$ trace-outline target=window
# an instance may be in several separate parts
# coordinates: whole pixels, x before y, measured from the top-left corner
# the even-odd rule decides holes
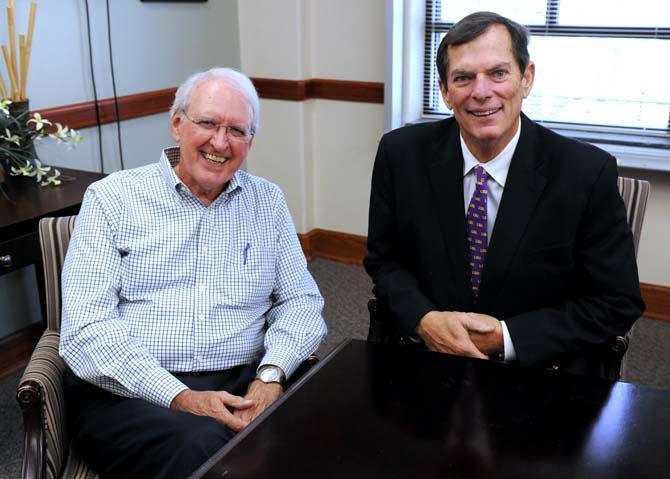
[[[425,0],[425,18],[423,116],[438,117],[450,114],[441,100],[434,61],[439,43],[450,27],[467,14],[481,10],[495,11],[527,26],[531,33],[529,48],[531,58],[536,64],[536,75],[532,94],[524,101],[523,110],[528,116],[564,133],[598,144],[623,145],[659,149],[670,160],[670,2],[666,0],[638,0],[634,2],[602,0],[463,0]]]

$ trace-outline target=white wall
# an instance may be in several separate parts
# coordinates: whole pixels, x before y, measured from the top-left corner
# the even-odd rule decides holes
[[[377,144],[383,129],[383,105],[325,100],[311,100],[300,102],[261,99],[261,131],[256,137],[247,163],[248,171],[265,177],[278,184],[284,191],[298,231],[307,232],[316,227],[363,235],[367,234],[367,212],[371,171]],[[239,4],[241,68],[249,76],[297,80],[317,78],[381,82],[384,78],[384,0],[287,0],[279,2],[268,0],[240,0]]]
[[[110,5],[118,94],[122,95],[175,86],[190,72],[216,64],[237,67],[250,76],[298,80],[317,78],[384,82],[384,0],[211,0],[203,4],[144,3],[137,0],[116,0]],[[247,165],[249,171],[272,180],[283,188],[299,233],[318,228],[366,235],[370,176],[378,140],[382,135],[384,120],[383,105],[328,100],[286,101],[263,99],[261,103],[261,128],[254,141]],[[92,100],[82,0],[40,2],[29,88],[32,106],[40,108]],[[642,282],[670,285],[670,255],[665,252],[670,224],[667,206],[670,202],[670,174],[623,169],[621,174],[648,179],[653,185],[640,247],[639,264]],[[0,337],[38,318],[32,271],[26,270],[0,277]],[[159,149],[170,140],[166,113],[124,122],[122,129],[126,166],[135,166],[156,160]],[[111,97],[104,10],[100,2],[92,2],[93,48],[100,98]],[[96,130],[87,129],[85,142],[74,152],[52,146],[39,152],[43,158],[56,165],[95,170],[98,163]],[[108,172],[117,167],[115,125],[103,126],[103,140]],[[28,0],[17,0],[18,25],[25,24]],[[5,30],[1,30],[0,41],[5,42]]]
[[[300,102],[262,100],[262,131],[257,138],[248,162],[249,171],[269,178],[284,188],[298,230],[302,232],[320,228],[363,235],[367,234],[367,216],[370,175],[377,145],[383,129],[383,109],[382,105],[323,100]],[[385,0],[284,0],[280,2],[269,0],[239,0],[241,61],[243,71],[252,76],[292,79],[327,78],[384,82],[384,36]],[[649,180],[652,185],[640,246],[638,261],[641,281],[655,284],[670,285],[670,255],[666,251],[669,240],[670,220],[666,206],[670,204],[670,173],[623,169],[620,174]]]
[[[145,3],[138,0],[114,0],[110,5],[112,45],[117,91],[119,96],[178,86],[190,73],[214,66],[240,67],[237,0],[211,0],[205,3]],[[32,109],[47,108],[93,100],[84,0],[39,1],[27,90]],[[33,268],[29,267],[0,277],[0,338],[40,319]],[[172,144],[167,112],[122,122],[121,128],[125,168],[147,164],[158,160],[161,148]],[[89,1],[93,59],[98,98],[109,98],[113,96],[107,37],[107,26],[105,2]],[[77,149],[70,151],[47,141],[37,149],[42,162],[62,167],[99,171],[98,133],[96,127],[82,130],[85,140]],[[105,172],[116,171],[120,166],[115,124],[102,126]],[[18,33],[26,33],[30,0],[16,0]],[[0,43],[7,43],[7,29],[3,26],[0,30]],[[0,23],[5,26],[4,7],[0,12]]]

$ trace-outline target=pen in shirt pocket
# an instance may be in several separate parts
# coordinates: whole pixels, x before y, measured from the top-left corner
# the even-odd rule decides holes
[[[243,265],[245,265],[247,264],[248,256],[249,251],[251,247],[251,243],[247,242],[243,250]]]

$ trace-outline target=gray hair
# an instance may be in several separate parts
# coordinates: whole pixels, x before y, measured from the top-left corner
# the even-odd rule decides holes
[[[188,77],[178,88],[175,95],[174,101],[170,109],[170,118],[181,111],[186,111],[189,107],[191,94],[194,88],[203,82],[214,79],[222,81],[236,90],[244,96],[251,109],[251,128],[252,134],[258,131],[260,110],[258,93],[250,79],[245,75],[233,69],[229,68],[216,67],[209,70],[195,73]]]

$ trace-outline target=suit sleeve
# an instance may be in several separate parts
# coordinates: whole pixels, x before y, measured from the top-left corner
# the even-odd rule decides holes
[[[574,241],[574,258],[576,266],[575,282],[571,287],[575,293],[567,300],[550,307],[533,310],[507,318],[506,321],[520,364],[530,365],[541,364],[553,359],[574,355],[604,343],[608,338],[626,333],[645,308],[641,296],[632,234],[626,220],[625,208],[617,187],[617,172],[615,159],[608,156],[594,182]]]
[[[396,209],[398,194],[396,184],[399,174],[393,171],[391,159],[393,152],[387,150],[386,136],[379,145],[373,169],[369,210],[369,221],[367,247],[368,253],[364,260],[365,269],[374,281],[374,293],[382,303],[386,313],[384,319],[392,322],[400,336],[408,336],[414,333],[416,326],[421,318],[430,311],[437,309],[431,300],[421,291],[419,282],[411,270],[411,259],[403,246],[401,220]]]

